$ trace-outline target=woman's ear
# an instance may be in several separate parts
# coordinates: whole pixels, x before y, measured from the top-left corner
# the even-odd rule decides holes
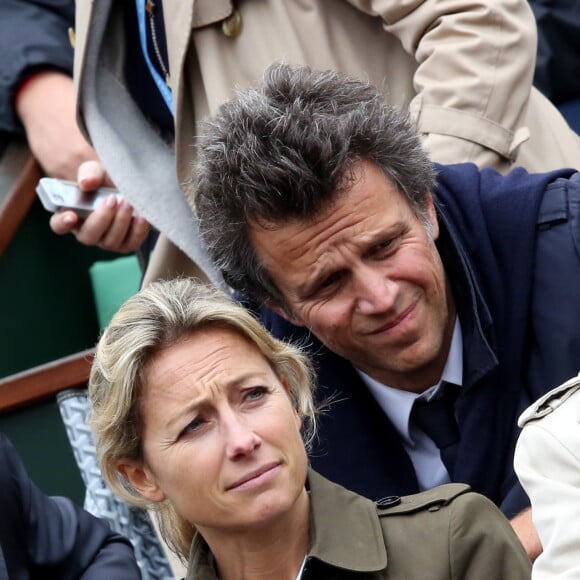
[[[302,419],[299,414],[298,412],[294,407],[294,412],[295,420],[298,431],[300,431],[302,428]]]
[[[158,486],[153,475],[148,467],[147,467],[140,461],[130,460],[121,462],[117,466],[117,471],[123,475],[129,482],[136,492],[150,501],[155,502],[159,502],[164,501],[166,497],[164,493]]]
[[[292,403],[294,413],[297,427],[299,431],[302,427],[302,420],[298,411],[295,407],[292,399],[292,395],[290,386],[288,381],[285,377],[281,377],[280,380],[289,398]]]
[[[284,389],[289,397],[292,398],[290,386],[288,381],[286,377],[282,376],[278,378],[279,379]]]

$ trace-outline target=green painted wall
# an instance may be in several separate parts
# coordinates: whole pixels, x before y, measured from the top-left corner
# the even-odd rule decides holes
[[[73,236],[57,237],[48,227],[49,214],[36,202],[16,236],[0,260],[0,378],[26,369],[94,346],[99,334],[88,270],[93,261],[117,257],[112,254],[80,245]],[[82,503],[84,490],[60,417],[56,403],[53,400],[0,415],[0,430],[10,437],[20,452],[33,478],[47,493],[67,495]]]
[[[50,401],[0,416],[0,431],[9,437],[19,452],[32,478],[47,494],[68,496],[82,506],[84,499],[84,486],[72,454],[56,402]]]

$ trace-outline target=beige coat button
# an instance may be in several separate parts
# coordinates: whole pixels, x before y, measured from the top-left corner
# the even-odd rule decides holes
[[[233,38],[239,36],[242,30],[243,26],[243,22],[242,17],[239,10],[235,9],[229,17],[222,21],[222,30],[225,36],[229,38]]]
[[[75,48],[76,37],[74,28],[70,27],[68,29],[68,36],[69,42],[72,48]]]

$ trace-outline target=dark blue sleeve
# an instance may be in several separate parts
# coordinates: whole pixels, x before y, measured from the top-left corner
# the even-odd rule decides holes
[[[534,80],[534,84],[550,99],[557,104],[580,98],[580,10],[577,2],[573,0],[528,0],[535,16],[538,30],[538,47]]]
[[[68,28],[74,26],[74,0],[0,0],[0,130],[12,133],[21,132],[22,128],[13,109],[13,100],[15,92],[21,81],[36,70],[55,69],[72,75],[73,59],[73,50],[68,39]]]
[[[27,570],[31,577],[53,578],[61,580],[74,579],[95,580],[99,579],[116,580],[142,578],[134,557],[133,550],[128,540],[112,532],[105,522],[91,515],[66,498],[46,496],[30,479],[14,448],[4,436],[0,436],[0,511],[2,518],[0,525],[0,541],[9,577],[20,577],[23,570]]]
[[[568,179],[558,179],[546,189],[539,212],[536,236],[536,250],[533,283],[531,326],[529,330],[530,344],[530,355],[527,384],[529,397],[522,405],[523,409],[548,391],[578,373],[580,369],[580,301],[579,297],[580,279],[580,173],[576,173]]]
[[[508,519],[511,519],[526,509],[530,507],[530,500],[520,483],[516,482],[504,497],[499,507],[500,509]]]

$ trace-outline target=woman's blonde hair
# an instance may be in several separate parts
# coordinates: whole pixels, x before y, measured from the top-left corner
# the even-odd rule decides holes
[[[315,412],[313,400],[313,373],[310,362],[298,347],[274,339],[253,315],[224,292],[199,283],[193,279],[184,278],[152,283],[125,302],[108,325],[98,343],[89,381],[89,396],[92,404],[91,425],[96,435],[99,460],[104,479],[116,494],[133,505],[155,510],[163,536],[172,549],[182,558],[186,559],[195,530],[192,525],[179,515],[168,501],[156,505],[139,495],[119,472],[116,467],[125,460],[144,461],[142,442],[143,421],[140,400],[147,367],[156,354],[202,329],[221,328],[236,332],[254,344],[268,362],[278,377],[286,380],[294,406],[302,418],[305,441],[309,442],[315,430]]]

